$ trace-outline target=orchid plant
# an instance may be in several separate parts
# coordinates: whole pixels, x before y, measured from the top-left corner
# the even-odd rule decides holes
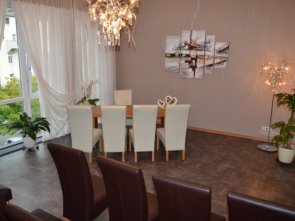
[[[83,93],[83,97],[77,102],[77,104],[81,104],[90,103],[88,104],[92,105],[96,106],[96,102],[100,100],[97,98],[95,98],[91,99],[91,95],[92,87],[94,84],[98,83],[98,80],[92,80],[88,83],[87,83],[83,81],[82,82],[81,86],[80,90],[81,89]]]

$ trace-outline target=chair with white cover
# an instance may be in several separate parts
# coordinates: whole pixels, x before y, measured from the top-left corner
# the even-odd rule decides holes
[[[132,90],[115,90],[114,93],[114,104],[117,105],[132,105]]]
[[[125,160],[125,155],[126,133],[126,106],[101,106],[102,131],[105,157],[107,157],[107,153],[110,152],[122,152],[122,162],[126,161]]]
[[[69,118],[71,133],[72,146],[73,148],[81,150],[89,154],[89,155],[88,159],[91,164],[93,147],[99,140],[100,142],[100,149],[101,147],[101,140],[102,132],[100,128],[95,128],[93,127],[93,123],[92,110],[90,105],[68,105],[67,107]]]
[[[114,90],[114,104],[117,105],[132,105],[132,90]],[[126,119],[126,125],[127,127],[131,127],[133,124],[133,119]]]
[[[180,150],[182,151],[182,160],[185,160],[185,145],[187,126],[188,117],[189,113],[190,105],[168,105],[167,107],[166,105],[165,116],[165,123],[164,128],[158,128],[157,131],[157,150],[159,150],[159,140],[162,140],[161,141],[165,147],[166,153],[166,161],[170,160],[169,159],[169,151],[173,151]]]
[[[155,158],[154,153],[154,149],[156,125],[157,113],[158,109],[157,105],[133,105],[133,129],[130,129],[129,132],[130,137],[129,140],[129,151],[131,148],[131,143],[133,143],[134,147],[134,161],[137,162],[137,152],[142,152],[151,151],[152,153],[152,161],[153,163]]]

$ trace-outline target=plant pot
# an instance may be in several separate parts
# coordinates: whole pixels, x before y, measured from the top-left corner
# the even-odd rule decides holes
[[[23,142],[25,147],[28,148],[32,148],[36,146],[36,141],[34,140],[30,137],[27,136],[23,138]]]
[[[293,161],[295,153],[295,149],[293,145],[290,147],[293,149],[288,149],[280,146],[278,149],[278,158],[280,162],[284,163],[289,164]]]

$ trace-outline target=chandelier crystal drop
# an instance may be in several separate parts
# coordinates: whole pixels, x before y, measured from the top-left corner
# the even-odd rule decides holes
[[[120,34],[121,30],[126,32],[128,35],[128,42],[132,41],[131,40],[131,33],[132,27],[136,21],[136,16],[135,14],[139,7],[139,0],[130,0],[126,1],[122,0],[87,0],[87,4],[90,17],[91,21],[98,22],[99,26],[97,33],[100,37],[102,34],[107,42],[107,45],[116,46],[120,46]]]
[[[281,88],[286,85],[286,82],[287,76],[289,73],[291,66],[291,62],[286,62],[282,61],[280,65],[277,66],[270,63],[264,64],[262,66],[262,72],[265,78],[265,84],[270,88],[273,93],[278,93],[280,89]]]

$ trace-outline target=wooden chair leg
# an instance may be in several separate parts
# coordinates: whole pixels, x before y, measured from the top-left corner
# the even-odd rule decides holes
[[[122,162],[125,162],[125,152],[122,152]]]
[[[152,151],[152,162],[156,161],[155,160],[155,153],[156,152]]]
[[[92,161],[92,155],[91,151],[88,155],[88,157],[89,165]]]
[[[134,152],[134,162],[137,163],[137,152]]]
[[[107,157],[107,152],[104,152],[104,157],[108,158]]]
[[[185,160],[185,150],[182,150],[182,160]]]
[[[170,152],[166,151],[166,161],[169,161],[169,153]]]
[[[159,136],[157,136],[157,152],[159,149]]]

